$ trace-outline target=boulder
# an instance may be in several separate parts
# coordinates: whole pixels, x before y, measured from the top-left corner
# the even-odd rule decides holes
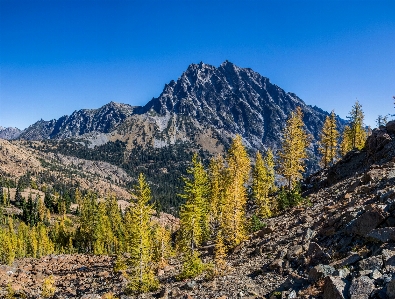
[[[361,256],[357,253],[353,252],[349,252],[351,253],[346,257],[331,264],[333,266],[336,268],[341,268],[347,266],[348,266],[357,262],[360,260],[361,260]]]
[[[349,224],[346,230],[347,233],[356,234],[356,235],[365,236],[371,231],[374,229],[385,220],[385,217],[382,210],[381,210],[376,207],[372,207],[372,208],[361,215],[355,220]]]
[[[372,257],[364,259],[360,261],[359,261],[358,265],[361,271],[362,270],[368,270],[372,271],[377,270],[381,270],[383,266],[383,261],[381,256],[372,256]]]
[[[303,252],[303,246],[301,245],[295,245],[288,250],[287,255],[288,260],[294,259],[299,257]]]
[[[387,272],[391,273],[395,273],[395,250],[383,249],[382,253],[382,257],[384,262],[384,266]]]
[[[333,274],[335,272],[335,268],[331,267],[333,266],[320,264],[310,269],[309,274],[308,276],[310,281],[314,282],[320,279]]]
[[[385,228],[378,228],[374,229],[367,234],[367,237],[371,238],[377,241],[384,242],[395,241],[395,227],[389,227]]]
[[[393,121],[389,121],[386,125],[386,129],[388,133],[395,133],[395,120],[391,120]]]
[[[387,285],[387,293],[386,291],[388,298],[393,299],[391,298],[395,298],[395,279],[392,279]]]
[[[371,294],[374,289],[374,284],[372,280],[369,277],[365,276],[360,276],[362,277],[355,278],[352,282],[349,291],[350,299],[369,299],[370,294]]]
[[[323,299],[343,299],[347,298],[347,295],[348,285],[347,281],[340,278],[339,277],[327,276],[324,281],[323,294]]]

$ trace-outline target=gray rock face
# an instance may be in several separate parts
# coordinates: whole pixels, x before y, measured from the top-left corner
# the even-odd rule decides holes
[[[391,298],[395,298],[395,279],[392,279],[387,285],[387,293],[386,291],[388,298],[393,299]]]
[[[361,277],[354,279],[351,284],[349,291],[350,297],[350,299],[368,299],[374,288],[374,284],[372,280],[369,277],[365,276],[361,276]]]

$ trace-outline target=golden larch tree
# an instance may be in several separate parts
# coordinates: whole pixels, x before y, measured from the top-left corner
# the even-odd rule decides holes
[[[275,180],[274,161],[273,152],[269,149],[263,159],[262,154],[258,151],[256,155],[255,164],[252,175],[252,187],[253,197],[258,207],[259,211],[259,215],[263,217],[269,217],[272,215],[270,198],[269,196],[275,189]]]
[[[247,193],[246,184],[249,178],[250,171],[251,167],[249,158],[246,150],[242,142],[242,139],[240,135],[236,135],[231,145],[226,158],[227,165],[225,181],[225,188],[223,212],[221,223],[221,227],[225,242],[228,246],[233,247],[241,243],[246,237],[246,223],[245,208],[247,200]]]
[[[304,129],[303,117],[303,113],[300,107],[297,107],[295,111],[292,111],[287,121],[282,133],[282,147],[279,153],[279,166],[280,174],[286,178],[288,190],[292,190],[297,182],[302,178],[302,174],[305,170],[304,162],[307,157],[307,153],[306,150],[309,143],[309,139],[307,134]]]
[[[225,168],[224,161],[223,157],[218,155],[210,160],[209,169],[209,193],[210,215],[210,219],[211,229],[214,230],[218,228],[221,221],[223,212],[224,204],[224,194],[225,188],[224,184],[225,174]]]
[[[128,231],[128,240],[130,252],[130,257],[127,262],[131,273],[129,279],[128,291],[132,293],[142,293],[157,289],[159,285],[158,281],[155,276],[153,271],[152,242],[151,238],[153,225],[151,221],[151,215],[153,211],[153,207],[149,203],[151,199],[151,192],[148,184],[145,179],[144,174],[139,174],[138,183],[135,187],[135,191],[132,199],[133,203],[127,212],[127,217],[125,217],[127,222],[126,227]]]
[[[351,140],[351,149],[356,149],[360,150],[364,147],[367,136],[366,132],[363,126],[364,116],[364,114],[362,110],[362,106],[357,100],[354,105],[353,105],[348,117],[349,121],[349,126],[350,130],[348,131],[350,142]]]
[[[334,111],[332,111],[330,116],[327,116],[322,129],[320,142],[319,143],[319,150],[322,156],[321,161],[322,166],[325,168],[332,165],[336,161],[338,152],[338,143],[339,133],[337,129],[336,118]]]

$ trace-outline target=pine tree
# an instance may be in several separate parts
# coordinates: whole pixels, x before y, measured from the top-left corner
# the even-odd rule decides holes
[[[288,191],[291,191],[295,186],[298,181],[302,178],[302,174],[305,170],[304,161],[307,157],[306,149],[309,143],[308,136],[304,130],[303,113],[300,107],[297,107],[295,111],[292,112],[286,123],[286,125],[283,131],[282,142],[282,147],[279,153],[279,164],[280,174],[284,176],[287,182]]]
[[[131,273],[128,289],[131,293],[143,293],[157,288],[159,284],[153,272],[152,246],[152,242],[151,238],[152,234],[152,224],[150,219],[153,208],[149,203],[151,199],[151,192],[148,184],[145,179],[144,175],[140,174],[135,191],[133,204],[128,211],[127,223],[127,227],[129,235],[129,239],[130,257],[128,261]]]
[[[232,247],[236,246],[244,240],[246,236],[246,224],[245,207],[247,200],[247,195],[246,184],[249,178],[250,168],[250,160],[246,150],[242,143],[242,139],[240,135],[236,135],[231,145],[226,159],[228,166],[226,171],[224,205],[221,224],[221,228],[224,235],[225,242]]]
[[[255,166],[253,170],[252,178],[253,180],[252,185],[253,197],[255,201],[259,208],[259,214],[263,217],[269,217],[272,215],[270,199],[269,194],[275,190],[275,183],[274,160],[271,150],[268,150],[264,159],[258,150],[256,157]]]
[[[324,168],[326,168],[331,165],[333,165],[336,160],[338,151],[338,144],[339,132],[337,131],[336,118],[334,111],[332,111],[331,115],[326,117],[322,130],[321,135],[321,139],[319,145],[319,150],[322,155],[321,163]]]
[[[351,148],[360,150],[364,147],[366,139],[367,138],[365,129],[363,127],[364,115],[361,104],[357,101],[356,101],[351,110],[348,117],[349,121],[349,125],[350,129],[348,134],[350,134]]]

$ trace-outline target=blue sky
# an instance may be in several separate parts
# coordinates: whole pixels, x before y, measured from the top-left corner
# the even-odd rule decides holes
[[[395,93],[395,1],[332,0],[308,1],[291,0],[195,1],[190,0],[100,1],[0,0],[0,125],[24,128],[40,119],[50,120],[83,108],[97,108],[111,101],[140,105],[159,95],[165,83],[178,78],[189,64],[203,62],[217,66],[227,59],[241,67],[250,67],[287,91],[294,92],[307,103],[329,111],[333,110],[345,118],[357,98],[362,104],[367,124],[373,125],[378,114],[395,113],[392,97]]]

